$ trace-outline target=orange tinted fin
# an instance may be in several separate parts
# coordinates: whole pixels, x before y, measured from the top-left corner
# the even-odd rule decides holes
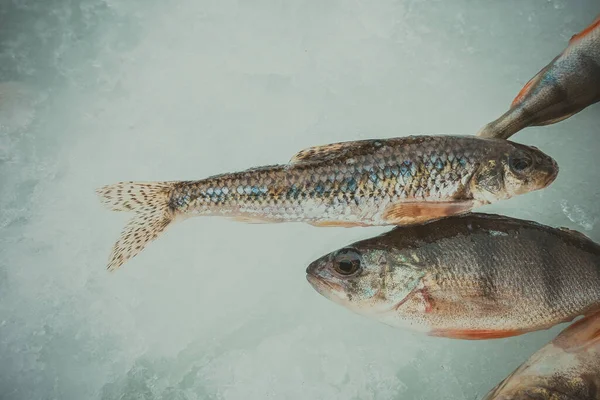
[[[308,223],[310,224],[317,227],[346,227],[369,226],[365,224],[360,222],[342,221],[313,221]]]
[[[387,207],[382,217],[387,223],[398,225],[410,224],[428,221],[454,215],[465,213],[471,210],[474,202],[470,201],[457,202],[409,202],[392,204]]]
[[[460,330],[458,329],[454,330],[451,329],[447,330],[433,330],[428,334],[431,336],[441,337],[466,340],[480,340],[495,339],[506,338],[520,335],[525,333],[525,331],[517,330]]]
[[[574,353],[585,350],[592,346],[600,345],[600,313],[597,313],[587,316],[572,324],[560,333],[558,337],[553,340],[553,344],[568,352]]]
[[[558,55],[547,65],[543,68],[527,82],[521,90],[513,100],[510,107],[513,107],[521,102],[531,91],[535,85],[539,82],[541,78],[554,63],[561,55]]]
[[[590,25],[583,30],[577,34],[573,35],[569,42],[570,44],[577,40],[578,40],[586,36],[597,28],[600,27],[600,16],[598,16]]]
[[[511,107],[521,102],[521,101],[529,92],[531,88],[531,87],[534,83],[535,80],[536,82],[537,75],[528,81],[513,100],[511,104]]]

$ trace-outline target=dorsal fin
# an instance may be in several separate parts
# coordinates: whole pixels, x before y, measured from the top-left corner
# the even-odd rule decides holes
[[[571,44],[579,39],[580,39],[586,36],[597,28],[600,27],[600,15],[596,17],[596,18],[592,23],[583,30],[580,32],[572,36],[569,42],[569,44]]]
[[[539,83],[543,76],[551,66],[560,56],[560,55],[552,60],[549,64],[544,67],[526,83],[513,100],[510,107],[514,107],[523,101],[523,100],[532,90],[532,89],[536,88],[538,83]]]
[[[512,101],[511,106],[515,106],[517,104],[522,101],[522,100],[529,92],[531,88],[531,87],[538,76],[537,74],[527,82]]]
[[[572,235],[579,238],[587,241],[591,241],[591,239],[584,234],[578,231],[565,227],[559,227],[558,229],[562,231]]]
[[[350,151],[355,151],[359,148],[362,148],[366,146],[372,146],[375,148],[383,146],[383,140],[359,140],[357,141],[353,141],[334,143],[325,145],[309,147],[298,152],[290,159],[289,163],[292,164],[330,160],[341,156],[348,153]]]

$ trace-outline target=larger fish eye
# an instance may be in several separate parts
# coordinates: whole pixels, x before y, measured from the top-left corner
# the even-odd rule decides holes
[[[518,156],[511,156],[509,159],[509,166],[514,172],[522,173],[533,165],[533,161],[529,156],[525,155]]]
[[[353,249],[349,248],[347,249],[342,249],[335,254],[334,259],[333,265],[336,272],[341,275],[346,276],[352,275],[356,273],[360,270],[361,266],[361,257],[359,253]]]

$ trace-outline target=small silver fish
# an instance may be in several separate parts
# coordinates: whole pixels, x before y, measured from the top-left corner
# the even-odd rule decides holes
[[[102,203],[116,211],[132,211],[137,214],[124,229],[110,256],[108,269],[113,270],[138,253],[175,220],[195,216],[221,216],[254,223],[304,222],[317,226],[361,226],[400,225],[431,220],[467,212],[473,208],[544,188],[553,182],[558,173],[558,166],[552,158],[535,148],[499,139],[486,139],[473,136],[445,136],[441,135],[344,142],[309,148],[298,152],[288,164],[267,166],[234,173],[223,174],[196,181],[148,182],[123,182],[98,188],[97,192]]]
[[[499,118],[483,127],[477,135],[481,137],[506,139],[523,129],[530,126],[540,126],[554,124],[572,116],[600,100],[600,15],[594,22],[580,33],[573,36],[565,50],[530,80],[522,89],[513,102],[510,109]]]
[[[565,329],[553,340],[533,355],[510,375],[487,394],[484,400],[600,400],[600,312],[576,322]]]

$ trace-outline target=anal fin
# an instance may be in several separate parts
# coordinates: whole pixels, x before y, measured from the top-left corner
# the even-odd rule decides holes
[[[455,202],[404,202],[392,204],[387,207],[382,217],[386,222],[395,225],[403,225],[424,222],[465,213],[471,210],[474,205],[472,201],[457,201]]]
[[[327,220],[323,221],[312,221],[308,223],[310,224],[317,227],[347,227],[345,228],[354,227],[364,227],[369,225],[360,222],[344,221]]]
[[[554,124],[560,122],[569,118],[578,113],[581,110],[577,110],[577,111],[572,112],[555,118],[546,120],[535,124],[537,126],[544,126]]]
[[[238,216],[233,216],[229,218],[235,221],[250,224],[268,224],[272,223],[283,222],[280,220],[272,219],[256,216],[240,215],[236,215]]]

